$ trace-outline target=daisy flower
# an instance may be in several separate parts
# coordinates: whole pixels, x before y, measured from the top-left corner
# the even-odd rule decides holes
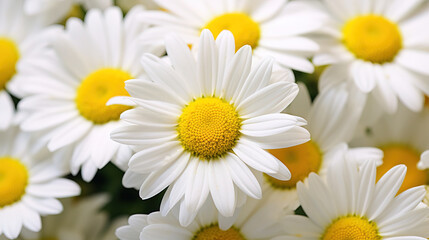
[[[321,25],[321,18],[317,12],[301,8],[299,4],[285,0],[241,0],[219,1],[203,0],[199,1],[187,0],[154,0],[164,11],[149,11],[142,15],[144,21],[156,26],[153,30],[162,29],[175,32],[181,35],[187,43],[193,46],[198,42],[199,36],[203,29],[209,29],[216,38],[224,29],[232,32],[235,38],[236,50],[247,44],[252,47],[254,56],[258,59],[272,55],[281,66],[309,73],[314,71],[313,65],[307,58],[311,57],[319,48],[317,44],[303,35],[318,29]]]
[[[291,179],[287,181],[279,180],[265,174],[263,180],[264,184],[263,186],[264,194],[274,195],[274,198],[286,205],[291,205],[293,201],[295,208],[299,206],[298,196],[296,190],[296,184],[300,181],[305,181],[311,172],[317,173],[322,176],[326,176],[326,171],[329,165],[337,159],[346,156],[362,162],[363,159],[371,158],[379,165],[382,161],[376,161],[382,158],[382,153],[379,149],[373,148],[358,148],[350,149],[346,144],[352,136],[359,117],[355,107],[358,102],[354,96],[345,90],[331,89],[318,95],[312,104],[309,94],[305,85],[299,83],[300,90],[298,96],[284,112],[305,118],[308,122],[307,128],[311,136],[311,140],[305,143],[292,147],[276,149],[268,149],[269,152],[287,166],[292,173]]]
[[[424,198],[426,192],[424,186],[416,187],[397,195],[399,189],[406,174],[406,166],[399,165],[389,170],[376,184],[376,167],[374,161],[366,161],[359,170],[355,161],[346,161],[342,160],[338,164],[330,166],[327,180],[323,181],[317,174],[311,174],[307,185],[300,182],[297,187],[300,201],[303,208],[308,217],[298,216],[286,216],[283,222],[287,235],[278,237],[272,240],[296,240],[300,239],[313,240],[351,240],[408,239],[423,240],[429,237],[428,219],[429,215],[429,208],[418,206]]]
[[[42,140],[47,141],[49,150],[55,153],[54,160],[64,164],[75,174],[82,168],[82,175],[85,181],[90,181],[98,169],[103,167],[111,160],[115,163],[120,164],[128,161],[132,153],[130,148],[112,141],[109,135],[111,130],[121,124],[119,120],[120,114],[131,107],[122,105],[106,106],[106,102],[111,98],[117,96],[128,96],[124,82],[129,79],[140,77],[143,73],[143,69],[137,59],[145,52],[157,53],[156,49],[140,43],[139,37],[146,27],[136,18],[143,11],[140,7],[134,8],[123,20],[121,10],[115,6],[103,12],[96,10],[89,11],[84,22],[79,19],[73,18],[67,22],[66,30],[53,40],[53,49],[42,53],[21,65],[21,73],[18,80],[26,94],[19,106],[21,113],[21,128],[27,131],[40,131],[42,135]]]
[[[370,132],[356,137],[352,143],[355,146],[368,146],[380,148],[384,153],[383,164],[377,168],[377,180],[392,167],[399,164],[403,164],[407,166],[408,172],[402,185],[400,192],[415,186],[424,185],[429,185],[429,172],[423,169],[429,167],[424,157],[420,157],[423,152],[429,148],[429,144],[427,140],[429,133],[429,129],[428,125],[429,119],[429,108],[420,113],[414,113],[401,104],[400,104],[396,113],[392,115],[384,115],[374,124],[365,129],[365,132]]]
[[[6,129],[11,123],[13,114],[15,110],[13,102],[7,91],[17,91],[18,87],[15,83],[15,78],[17,71],[17,64],[21,62],[25,62],[27,58],[39,52],[45,48],[53,34],[60,29],[52,27],[43,31],[41,30],[48,24],[43,17],[32,17],[26,16],[22,10],[23,0],[2,0],[0,3],[0,87],[0,107],[2,114],[0,118],[0,129]],[[18,91],[13,93],[18,94]]]
[[[66,20],[70,16],[76,16],[83,17],[84,13],[82,6],[85,10],[89,10],[95,8],[103,10],[113,5],[113,0],[56,0],[52,1],[40,0],[25,0],[24,9],[27,15],[34,16],[42,16],[49,17],[50,21],[54,22],[58,22]]]
[[[115,233],[115,229],[126,223],[126,219],[120,218],[119,220],[115,220],[112,224],[108,224],[109,221],[107,213],[100,211],[105,206],[109,199],[106,195],[95,195],[90,197],[74,199],[71,198],[63,200],[64,210],[61,214],[53,216],[49,216],[42,218],[43,227],[40,232],[35,232],[25,231],[21,234],[20,239],[25,240],[56,239],[64,239],[79,236],[79,239],[86,240],[116,240]]]
[[[318,65],[332,64],[325,71],[321,78],[319,87],[323,91],[334,83],[345,82],[356,86],[361,92],[368,93],[379,107],[389,113],[393,113],[397,110],[398,100],[413,111],[421,111],[424,100],[424,94],[429,94],[429,54],[428,49],[429,35],[422,31],[429,20],[427,1],[421,0],[404,1],[398,0],[389,1],[379,0],[357,1],[350,2],[341,0],[304,1],[314,10],[325,13],[329,20],[322,29],[319,37],[314,38],[320,45],[320,50],[315,56],[312,62]],[[372,101],[367,104],[373,105]]]
[[[199,45],[198,59],[195,60],[187,44],[182,40],[173,36],[166,38],[166,47],[172,66],[159,58],[146,54],[141,60],[149,79],[126,81],[126,87],[137,107],[124,113],[120,116],[128,125],[115,130],[112,134],[112,138],[120,143],[132,145],[137,153],[130,159],[129,167],[123,179],[125,186],[141,185],[140,196],[144,199],[152,197],[170,185],[164,197],[164,202],[161,211],[165,214],[180,201],[180,222],[184,225],[189,225],[210,193],[218,210],[226,217],[231,217],[237,205],[237,196],[248,195],[254,198],[261,198],[261,188],[251,169],[282,180],[289,180],[290,173],[286,166],[263,149],[272,149],[293,146],[310,140],[308,132],[301,126],[307,123],[300,117],[280,113],[297,96],[298,88],[289,78],[269,85],[274,60],[268,58],[252,69],[252,51],[250,46],[244,46],[236,54],[233,35],[228,31],[224,31],[216,41],[209,30],[203,30]]]
[[[155,212],[148,215],[134,215],[129,218],[129,225],[118,228],[116,234],[120,240],[137,240],[141,239],[162,240],[171,240],[175,239],[186,240],[204,240],[211,239],[234,240],[268,240],[283,233],[283,226],[280,220],[287,215],[293,214],[293,211],[287,213],[279,211],[279,209],[269,201],[263,198],[262,200],[249,200],[240,210],[238,214],[231,218],[225,218],[219,214],[211,200],[206,202],[203,207],[194,220],[188,227],[181,226],[177,217],[174,213],[163,216],[160,212]]]
[[[3,235],[10,239],[15,239],[19,234],[23,227],[32,231],[39,231],[41,228],[41,220],[40,216],[58,214],[63,210],[62,205],[56,198],[61,198],[75,196],[80,194],[80,189],[78,185],[71,180],[60,178],[65,173],[50,163],[49,153],[47,156],[47,151],[33,152],[31,150],[36,143],[37,138],[32,138],[26,133],[20,132],[17,127],[12,127],[6,131],[0,131],[0,236]]]

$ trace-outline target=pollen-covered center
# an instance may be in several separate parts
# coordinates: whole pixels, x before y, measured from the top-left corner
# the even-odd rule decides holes
[[[421,170],[417,168],[417,164],[420,159],[420,152],[411,147],[407,145],[401,144],[388,144],[379,148],[384,152],[383,164],[377,168],[377,181],[389,170],[393,167],[399,164],[403,164],[407,166],[407,172],[405,178],[401,187],[398,193],[400,193],[410,188],[422,185],[428,184],[428,176],[429,172],[426,170]]]
[[[208,29],[211,31],[215,38],[224,30],[230,30],[234,36],[235,40],[236,51],[245,45],[249,45],[253,48],[257,47],[260,37],[260,28],[258,23],[257,23],[247,15],[243,13],[236,12],[232,13],[227,13],[216,17],[206,24],[206,26],[202,29]]]
[[[28,183],[29,177],[27,168],[18,160],[13,158],[7,157],[0,157],[0,208],[10,205],[20,200],[25,193],[26,188]]]
[[[19,52],[18,48],[15,43],[11,40],[7,38],[4,38],[0,37],[0,91],[5,89],[7,83],[13,76],[16,72],[16,63],[18,62],[19,58]]]
[[[327,227],[321,239],[324,240],[378,240],[382,238],[378,233],[378,229],[376,224],[363,217],[353,216],[348,216],[336,219],[332,224]]]
[[[131,108],[129,106],[121,105],[114,105],[106,106],[107,101],[113,97],[118,96],[129,96],[128,92],[125,89],[125,81],[133,78],[129,73],[118,69],[106,68],[105,69],[101,69],[90,74],[84,79],[78,89],[75,101],[78,110],[83,117],[95,124],[104,124],[111,121],[119,120],[121,113]]]
[[[193,240],[245,240],[245,239],[242,235],[239,230],[233,227],[232,227],[226,231],[221,230],[218,226],[217,223],[216,225],[212,225],[201,229],[196,233],[192,239]]]
[[[310,173],[313,172],[317,173],[319,171],[322,161],[322,154],[317,144],[313,141],[311,141],[292,147],[279,149],[267,150],[277,158],[284,164],[285,164],[292,173],[291,179],[288,181],[282,181],[267,175],[265,177],[272,187],[282,189],[290,189],[296,187],[297,182],[302,181],[307,178]]]
[[[393,61],[395,57],[402,48],[402,36],[397,25],[384,17],[375,15],[365,15],[363,16],[359,16],[348,21],[343,28],[343,42],[348,49],[350,51],[358,58],[366,61],[380,64]]]
[[[212,97],[206,98],[198,98],[185,107],[179,119],[177,129],[179,139],[182,145],[185,149],[201,159],[213,159],[219,157],[233,149],[240,135],[241,120],[234,106],[221,99]]]

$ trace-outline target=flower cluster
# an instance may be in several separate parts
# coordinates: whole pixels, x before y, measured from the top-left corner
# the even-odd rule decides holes
[[[425,0],[160,0],[0,0],[0,239],[41,240],[178,240],[375,240],[384,239],[423,240],[429,238],[429,142],[429,35],[424,26],[429,24],[429,2]],[[125,187],[139,194],[126,201],[120,198]],[[144,211],[132,208],[129,202],[151,206]],[[115,171],[105,174],[106,166],[113,167]]]

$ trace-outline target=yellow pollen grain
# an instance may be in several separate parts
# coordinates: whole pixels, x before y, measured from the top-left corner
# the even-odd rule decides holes
[[[178,136],[183,148],[199,158],[208,160],[217,158],[232,150],[240,136],[241,120],[238,114],[232,105],[221,99],[212,97],[206,98],[198,98],[185,107],[179,119],[177,128]]]
[[[20,200],[25,193],[26,185],[27,187],[29,177],[27,168],[18,160],[13,158],[7,157],[0,157],[0,209],[4,207],[12,204]]]
[[[133,78],[129,73],[118,69],[106,68],[105,69],[101,69],[90,74],[83,80],[77,91],[77,94],[75,100],[76,106],[80,114],[85,118],[95,124],[104,124],[111,121],[118,121],[121,113],[129,109],[129,106],[121,105],[114,105],[106,106],[106,102],[113,97],[120,96],[129,96],[128,92],[125,89],[125,81]]]
[[[389,170],[393,167],[399,164],[403,164],[407,166],[407,172],[403,183],[398,193],[398,194],[410,188],[418,186],[427,184],[429,179],[428,176],[429,172],[426,170],[421,170],[417,168],[417,164],[420,159],[420,152],[416,150],[409,146],[402,144],[388,144],[379,148],[384,152],[383,164],[377,168],[377,181]]]
[[[16,63],[18,62],[19,58],[19,51],[17,45],[11,40],[7,38],[4,38],[0,37],[0,91],[5,89],[7,82],[13,77],[16,72]]]
[[[348,49],[351,52],[358,58],[370,62],[380,64],[393,61],[396,56],[402,47],[402,35],[397,25],[384,17],[375,15],[366,15],[353,18],[346,23],[343,28],[343,43]]]
[[[253,49],[257,47],[259,42],[260,36],[261,31],[258,23],[257,23],[247,15],[243,13],[236,12],[232,13],[227,13],[216,17],[206,24],[202,29],[208,29],[211,31],[215,38],[224,30],[228,30],[231,31],[235,39],[236,51],[245,45],[250,45]]]
[[[378,233],[378,229],[375,223],[370,221],[364,217],[352,216],[348,216],[339,218],[326,228],[321,240],[377,240],[382,239]]]
[[[245,239],[242,235],[239,230],[234,227],[232,227],[226,231],[221,230],[218,226],[217,224],[215,225],[211,225],[207,227],[205,227],[201,229],[196,233],[192,239],[193,240],[245,240]]]
[[[317,173],[319,171],[322,161],[322,154],[317,144],[313,140],[293,147],[279,149],[267,150],[289,168],[292,174],[290,181],[282,181],[267,175],[264,176],[270,184],[275,188],[282,189],[290,189],[295,188],[297,183],[306,179],[311,172]]]

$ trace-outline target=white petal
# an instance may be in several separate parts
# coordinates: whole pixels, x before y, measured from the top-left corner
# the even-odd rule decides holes
[[[282,133],[291,129],[296,126],[301,126],[306,124],[306,121],[302,118],[286,114],[278,113],[269,114],[256,117],[245,120],[242,123],[242,127],[240,131],[242,133],[249,136],[259,137],[263,137]]]
[[[228,153],[226,160],[228,169],[232,179],[237,186],[246,194],[254,198],[260,199],[262,196],[262,191],[259,183],[256,178],[247,166],[234,154]]]
[[[215,93],[216,96],[221,96],[222,92],[222,87],[225,80],[226,70],[230,65],[232,59],[235,54],[235,42],[234,37],[230,31],[225,31],[225,30],[220,33],[216,39],[216,43],[218,47],[218,72],[217,74],[218,78],[216,82]]]
[[[395,63],[396,62],[405,67],[409,69],[425,75],[429,75],[429,53],[420,50],[404,49],[398,55],[395,59]]]
[[[197,78],[200,84],[199,84],[202,89],[202,94],[205,96],[213,96],[215,90],[217,78],[218,70],[218,53],[214,38],[212,34],[209,30],[205,29],[201,33],[198,52],[197,71]]]
[[[274,135],[262,137],[243,136],[243,140],[245,138],[253,142],[258,146],[263,149],[273,149],[284,148],[298,145],[306,142],[310,140],[310,133],[304,127],[295,126],[291,130]]]
[[[263,22],[273,17],[276,13],[282,9],[286,2],[285,0],[265,0],[267,1],[255,2],[254,1],[254,5],[258,5],[257,6],[255,10],[252,14],[252,19],[253,19],[258,22]],[[255,4],[259,2],[259,5]]]
[[[253,68],[238,94],[234,99],[235,103],[239,105],[242,101],[248,97],[262,88],[268,85],[271,79],[272,72],[273,68],[274,60],[273,58],[268,57],[263,59],[259,65]]]
[[[180,75],[176,74],[174,70],[164,61],[153,55],[145,54],[141,60],[144,69],[150,80],[159,84],[161,84],[166,88],[172,89],[177,94],[183,99],[188,103],[193,97],[186,81],[182,79]]]
[[[173,163],[157,171],[151,173],[147,178],[142,185],[140,189],[140,196],[142,199],[146,199],[150,198],[154,196],[170,185],[180,175],[187,165],[190,156],[189,153],[184,152],[184,153],[174,159]]]
[[[421,154],[420,160],[418,164],[419,169],[425,169],[429,168],[429,150],[427,150]]]
[[[42,184],[33,184],[28,186],[26,190],[29,194],[36,196],[43,197],[52,197],[59,198],[76,196],[80,194],[80,189],[79,185],[72,181],[67,179],[55,179],[55,180]]]
[[[198,212],[204,203],[205,203],[209,193],[209,171],[210,171],[208,162],[202,161],[199,159],[194,157],[191,161],[197,161],[197,168],[194,173],[191,177],[192,180],[188,182],[188,185],[186,186],[186,190],[184,198],[184,205],[187,211],[193,214]]]
[[[233,216],[236,206],[235,190],[234,188],[233,181],[229,172],[225,165],[224,160],[218,161],[209,161],[209,182],[210,192],[216,207],[223,216],[228,217]]]
[[[397,165],[391,169],[377,182],[374,197],[372,201],[373,203],[371,207],[369,208],[367,216],[368,216],[369,220],[372,220],[379,216],[391,202],[401,186],[406,174],[406,167],[403,165]]]
[[[279,160],[277,159],[266,151],[260,148],[255,144],[249,141],[241,139],[237,144],[234,149],[235,154],[244,162],[251,167],[259,171],[267,173],[277,173],[279,169]]]
[[[398,66],[392,66],[390,67],[386,67],[390,78],[390,85],[396,93],[403,104],[413,111],[418,112],[423,108],[424,101],[424,97],[420,89],[413,85],[413,83],[404,81],[406,79],[412,77],[402,68]]]
[[[239,95],[239,91],[243,86],[250,72],[252,64],[252,50],[250,46],[246,45],[241,48],[236,53],[231,60],[231,61],[225,70],[226,72],[224,76],[222,88],[224,91],[221,96],[227,101],[231,101],[232,103],[236,103],[236,99]],[[241,71],[237,71],[238,68]]]
[[[365,62],[358,60],[356,60],[351,66],[351,73],[353,77],[354,82],[356,85],[362,92],[367,93],[373,90],[375,86],[375,74],[373,68],[372,63]]]
[[[48,147],[50,151],[55,151],[65,146],[73,143],[77,141],[81,138],[88,133],[92,126],[92,122],[91,122],[79,117],[74,119],[66,124],[65,124],[59,129],[55,133],[55,134],[49,142]]]
[[[288,106],[296,96],[298,93],[298,89],[297,85],[293,83],[283,82],[278,82],[270,85],[258,91],[251,95],[242,102],[237,106],[237,110],[242,118],[249,118],[271,113],[276,113],[280,112]]]
[[[167,52],[171,62],[175,69],[175,71],[184,79],[188,79],[186,80],[190,82],[189,86],[193,89],[192,91],[195,96],[201,95],[201,87],[197,78],[197,72],[196,63],[187,44],[183,40],[183,39],[175,35],[171,34],[166,38],[165,42]]]
[[[129,162],[129,166],[134,172],[143,173],[150,173],[156,171],[165,166],[168,165],[178,157],[183,151],[182,147],[180,146],[178,142],[168,142],[161,145],[149,148],[143,150],[138,152],[132,156]]]
[[[60,201],[54,198],[37,198],[29,196],[25,196],[22,200],[28,207],[36,211],[40,214],[45,215],[57,214],[63,211],[63,207]]]

